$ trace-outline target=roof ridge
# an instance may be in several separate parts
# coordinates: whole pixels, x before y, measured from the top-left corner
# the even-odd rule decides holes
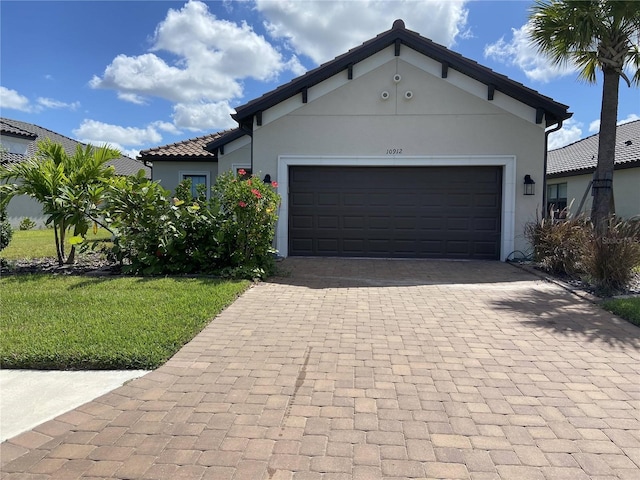
[[[548,151],[550,152],[554,152],[565,148],[570,147],[576,144],[587,140],[593,137],[599,136],[600,131],[597,132],[583,138],[577,140],[561,147],[556,148]],[[628,122],[621,123],[616,125],[616,141],[620,140],[619,139],[617,133],[618,128],[638,122],[640,122],[640,119],[636,119]]]

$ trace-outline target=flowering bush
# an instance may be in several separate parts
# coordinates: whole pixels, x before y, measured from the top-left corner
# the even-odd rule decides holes
[[[274,265],[274,254],[273,243],[280,199],[275,191],[276,183],[266,184],[256,176],[248,177],[247,172],[240,168],[237,175],[230,171],[219,176],[212,190],[212,201],[217,202],[220,214],[221,236],[220,235],[221,257],[226,260],[228,269],[232,272],[240,269],[244,272],[241,276],[263,277],[271,273]]]
[[[115,237],[112,253],[121,264],[124,272],[147,275],[179,273],[212,273],[221,268],[218,239],[219,225],[215,211],[195,201],[186,202],[170,196],[170,192],[162,188],[159,183],[150,181],[140,175],[136,177],[120,178],[114,184],[109,197],[109,205],[106,218]]]
[[[105,224],[115,235],[112,256],[121,263],[124,272],[147,275],[185,273],[206,273],[237,277],[263,278],[273,271],[273,251],[272,246],[279,199],[272,186],[264,183],[255,177],[244,180],[246,173],[235,175],[230,172],[221,176],[212,190],[212,199],[206,202],[206,195],[200,194],[196,200],[191,197],[189,188],[178,188],[174,198],[156,182],[149,181],[143,175],[114,179],[103,215]]]

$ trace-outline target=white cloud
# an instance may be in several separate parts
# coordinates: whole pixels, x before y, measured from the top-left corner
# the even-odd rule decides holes
[[[640,120],[640,116],[634,113],[630,113],[625,119],[618,120],[617,125],[621,125],[627,123],[638,120]],[[600,127],[600,118],[591,122],[589,126],[589,133],[599,133]]]
[[[149,143],[159,144],[163,138],[152,125],[145,128],[125,127],[101,122],[89,119],[85,119],[78,128],[73,130],[73,134],[82,142],[97,145],[101,145],[107,143],[111,145],[138,146],[145,145]]]
[[[640,120],[640,116],[634,113],[631,113],[624,119],[618,121],[617,124],[618,125],[624,124],[627,123],[638,120]]]
[[[76,102],[68,103],[53,99],[44,97],[38,97],[33,105],[28,98],[20,94],[15,90],[0,86],[0,107],[4,109],[11,109],[31,113],[38,113],[46,109],[62,109],[77,110],[80,106],[80,102]]]
[[[282,71],[289,70],[296,72],[304,71],[296,57],[285,59],[281,53],[263,37],[254,32],[251,26],[244,22],[239,24],[218,18],[209,11],[207,5],[199,1],[189,1],[180,10],[169,9],[165,19],[157,26],[152,39],[153,45],[149,52],[136,56],[118,55],[106,68],[102,76],[94,76],[89,83],[91,87],[117,90],[120,99],[139,104],[144,103],[144,97],[160,97],[175,103],[176,126],[193,129],[216,128],[228,125],[231,119],[216,117],[217,124],[199,114],[205,104],[207,111],[221,111],[220,105],[225,105],[231,100],[241,98],[243,94],[243,80],[249,78],[264,81],[274,80]],[[159,55],[165,54],[178,59],[170,64]],[[186,113],[195,106],[195,111]]]
[[[548,146],[549,150],[557,149],[579,140],[582,138],[582,124],[571,119],[567,120],[569,121],[564,122],[563,127],[559,130],[550,134],[549,135],[549,144]]]
[[[139,105],[143,105],[147,103],[146,102],[145,99],[141,96],[134,93],[117,92],[118,99]]]
[[[68,109],[73,111],[77,110],[80,106],[80,102],[76,102],[68,103],[49,98],[39,97],[36,102],[41,106],[45,108],[56,109]]]
[[[531,27],[529,22],[518,29],[512,29],[513,36],[510,42],[505,41],[504,37],[492,44],[485,45],[484,52],[485,58],[490,58],[508,65],[513,65],[521,69],[529,79],[542,82],[548,82],[555,78],[572,74],[577,71],[576,67],[572,65],[559,65],[555,64],[547,57],[538,52],[536,47],[530,42],[529,31]]]
[[[33,107],[31,106],[29,101],[27,97],[21,95],[15,90],[9,89],[0,85],[0,106],[4,109],[10,109],[17,110],[25,112],[29,112],[33,111]]]
[[[174,108],[173,119],[176,126],[180,128],[184,128],[193,131],[210,130],[230,128],[237,126],[236,122],[230,116],[234,111],[227,102],[219,102],[215,103],[195,104],[177,104]]]
[[[588,131],[591,133],[598,133],[599,131],[600,125],[600,121],[599,119],[591,122],[589,125]]]
[[[308,56],[316,63],[322,63],[357,46],[380,32],[390,29],[395,19],[403,19],[407,28],[418,32],[424,36],[447,46],[453,45],[457,36],[466,31],[467,11],[464,7],[466,1],[426,0],[419,2],[412,0],[381,1],[377,0],[333,1],[311,0],[307,1],[289,0],[256,0],[256,7],[266,18],[265,26],[272,37],[286,40],[288,44],[296,53]]]
[[[176,135],[181,134],[181,131],[173,124],[169,122],[157,121],[156,121],[151,124],[151,126],[158,128],[160,130]]]

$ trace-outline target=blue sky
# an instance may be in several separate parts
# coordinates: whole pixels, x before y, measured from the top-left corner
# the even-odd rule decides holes
[[[561,131],[551,135],[551,147],[561,146],[597,132],[602,84],[588,85],[578,80],[574,70],[555,68],[527,43],[526,26],[531,1],[455,1],[443,0],[401,1],[254,0],[205,2],[143,1],[4,1],[0,2],[0,116],[36,124],[78,140],[99,144],[108,142],[133,157],[141,150],[198,136],[235,126],[229,115],[235,108],[390,28],[395,18],[402,18],[408,28],[566,105],[574,115]],[[640,90],[620,83],[619,122],[640,118]]]

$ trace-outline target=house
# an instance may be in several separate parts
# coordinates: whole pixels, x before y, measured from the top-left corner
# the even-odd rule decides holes
[[[525,196],[525,179],[543,184],[546,143],[545,129],[560,124],[571,115],[565,106],[405,28],[403,20],[395,20],[391,29],[264,95],[236,108],[238,128],[213,135],[203,148],[212,155],[193,154],[203,139],[141,152],[141,160],[153,162],[152,175],[170,189],[187,175],[209,184],[218,172],[244,169],[277,182],[282,200],[275,242],[281,256],[415,257],[506,260],[513,251],[527,248],[524,227],[542,206],[542,188]]]
[[[548,152],[546,208],[560,210],[568,206],[568,211],[572,214],[590,214],[592,204],[591,183],[597,164],[599,134],[595,134],[563,147]],[[623,218],[628,218],[640,215],[640,119],[617,126],[613,182],[615,210],[617,215]]]
[[[48,138],[53,142],[61,144],[70,156],[75,152],[77,145],[85,145],[77,141],[34,124],[0,117],[0,144],[2,148],[0,159],[0,164],[5,165],[21,162],[35,154],[37,150],[37,143]],[[17,196],[10,201],[7,210],[8,220],[15,229],[26,216],[39,226],[43,226],[45,221],[41,206],[38,202],[28,196]],[[140,161],[123,156],[108,163],[114,167],[117,175],[134,175],[142,168],[150,178],[152,170]]]

